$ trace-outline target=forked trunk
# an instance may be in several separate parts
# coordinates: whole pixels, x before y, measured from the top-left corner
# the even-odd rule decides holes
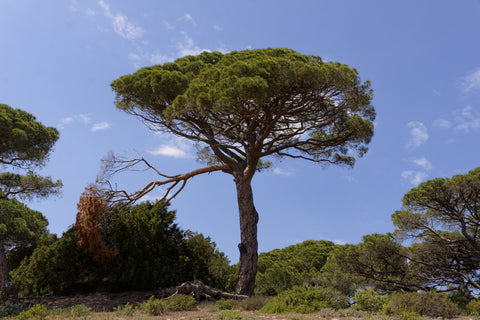
[[[11,281],[9,274],[9,271],[7,263],[5,248],[4,242],[0,238],[0,282],[1,302],[5,303],[6,302],[19,303],[18,297],[18,293],[15,285]]]
[[[240,254],[239,267],[239,276],[236,289],[236,293],[241,295],[254,296],[255,280],[257,271],[258,251],[257,232],[258,214],[254,206],[252,188],[251,189],[250,179],[246,179],[242,176],[237,176],[235,179],[237,194],[237,198],[239,209],[241,243],[238,245]]]

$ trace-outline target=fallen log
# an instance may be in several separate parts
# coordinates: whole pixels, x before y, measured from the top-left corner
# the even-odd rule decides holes
[[[167,299],[176,295],[182,294],[185,295],[190,295],[194,297],[197,303],[203,300],[216,301],[222,299],[244,300],[248,298],[248,296],[228,293],[212,287],[205,285],[202,281],[196,280],[192,282],[186,282],[176,287],[176,289],[174,293],[167,297]]]

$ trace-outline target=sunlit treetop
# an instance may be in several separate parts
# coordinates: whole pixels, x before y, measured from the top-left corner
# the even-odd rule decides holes
[[[117,107],[139,117],[152,129],[169,132],[210,147],[201,151],[201,157],[210,164],[221,163],[227,166],[226,172],[234,172],[239,164],[242,169],[258,167],[260,159],[269,156],[284,156],[320,162],[353,165],[355,152],[359,157],[364,154],[373,134],[374,109],[371,104],[372,94],[370,83],[361,81],[355,68],[336,62],[323,62],[320,57],[301,54],[289,49],[258,49],[223,54],[216,52],[184,57],[169,63],[143,68],[132,74],[121,77],[111,84],[117,95],[116,102]]]

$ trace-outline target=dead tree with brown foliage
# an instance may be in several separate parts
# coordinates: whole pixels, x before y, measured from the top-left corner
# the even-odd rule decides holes
[[[101,263],[107,260],[113,259],[118,253],[114,246],[107,238],[111,226],[109,226],[107,213],[108,211],[107,202],[96,187],[90,186],[83,192],[77,205],[78,212],[76,217],[75,230],[78,240],[77,245],[82,248],[91,255],[94,261]]]

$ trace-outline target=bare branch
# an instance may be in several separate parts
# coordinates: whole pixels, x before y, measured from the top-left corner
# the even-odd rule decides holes
[[[102,173],[101,177],[97,179],[97,183],[103,184],[109,187],[104,192],[110,203],[122,203],[124,206],[132,204],[151,192],[156,188],[162,186],[167,186],[167,189],[160,201],[169,202],[181,192],[185,186],[188,180],[198,175],[219,171],[224,171],[229,172],[229,167],[226,165],[216,165],[195,170],[189,173],[172,176],[169,176],[162,173],[143,158],[128,160],[105,160],[105,164],[104,168],[106,171]],[[152,170],[165,179],[152,181],[140,190],[130,193],[124,190],[114,190],[109,180],[113,175],[125,170],[131,170],[135,165],[143,164],[147,166],[147,168]],[[177,186],[181,186],[175,191],[174,191]]]

